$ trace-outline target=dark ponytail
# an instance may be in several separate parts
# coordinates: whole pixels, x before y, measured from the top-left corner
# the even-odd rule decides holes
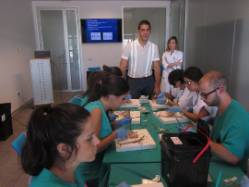
[[[27,139],[22,150],[21,156],[21,160],[22,166],[25,172],[33,176],[37,176],[41,171],[44,168],[50,169],[55,163],[55,162],[59,160],[64,162],[68,158],[62,158],[59,154],[57,150],[57,145],[60,143],[64,143],[71,147],[70,157],[73,151],[77,150],[76,145],[76,141],[77,137],[81,134],[83,128],[82,125],[87,119],[89,117],[89,113],[86,110],[79,106],[67,103],[68,104],[61,104],[54,107],[48,106],[41,107],[35,110],[32,114],[28,125],[27,134]]]
[[[109,76],[110,74],[109,72],[103,71],[99,71],[101,72],[96,72],[91,75],[88,79],[88,88],[86,92],[84,93],[83,97],[86,96],[88,97],[88,101],[87,103],[97,100],[101,97],[100,96],[98,92],[96,90],[98,86],[99,81],[103,79],[105,77]]]

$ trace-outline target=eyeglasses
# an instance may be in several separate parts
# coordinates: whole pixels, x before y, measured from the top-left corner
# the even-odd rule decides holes
[[[211,91],[207,93],[205,93],[201,92],[200,95],[203,99],[207,99],[209,95],[215,92],[215,91],[219,89],[219,87],[216,88]]]
[[[184,80],[184,83],[190,85],[192,81],[190,80],[186,80],[188,79]]]

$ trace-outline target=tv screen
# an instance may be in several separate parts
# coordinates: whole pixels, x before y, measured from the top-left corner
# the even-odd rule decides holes
[[[121,19],[81,19],[82,38],[82,42],[85,43],[107,43],[122,42],[122,23]]]

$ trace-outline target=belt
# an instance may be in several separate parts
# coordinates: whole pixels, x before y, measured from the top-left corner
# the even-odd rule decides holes
[[[135,78],[128,76],[129,79],[137,79],[135,80],[144,79],[151,78],[153,76],[152,75],[145,77],[141,77]]]

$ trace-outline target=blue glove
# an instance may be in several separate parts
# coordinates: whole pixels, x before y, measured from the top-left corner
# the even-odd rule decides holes
[[[178,106],[173,106],[169,108],[168,107],[167,111],[173,113],[181,112],[183,110]]]
[[[125,182],[123,182],[119,184],[115,187],[132,187],[130,185]]]
[[[161,93],[157,96],[158,99],[166,97],[165,96],[163,92],[159,92]]]
[[[156,98],[156,103],[159,104],[165,104],[166,100],[164,93],[161,92]]]
[[[127,128],[122,127],[116,130],[116,135],[117,139],[118,139],[122,140],[127,138],[128,136],[128,132],[129,132]]]
[[[129,94],[124,97],[124,98],[128,100],[128,99],[132,99],[132,98],[131,94]]]
[[[166,100],[165,98],[157,98],[156,101],[157,104],[161,104],[161,105],[165,104]]]
[[[108,114],[110,121],[114,121],[117,117],[117,115],[116,115],[112,112],[108,112]]]
[[[249,178],[248,177],[244,175],[244,177],[242,178],[240,186],[243,187],[249,187]]]
[[[131,124],[132,120],[130,117],[124,117],[123,119],[119,120],[116,121],[116,125],[119,127],[122,127],[127,126]]]

